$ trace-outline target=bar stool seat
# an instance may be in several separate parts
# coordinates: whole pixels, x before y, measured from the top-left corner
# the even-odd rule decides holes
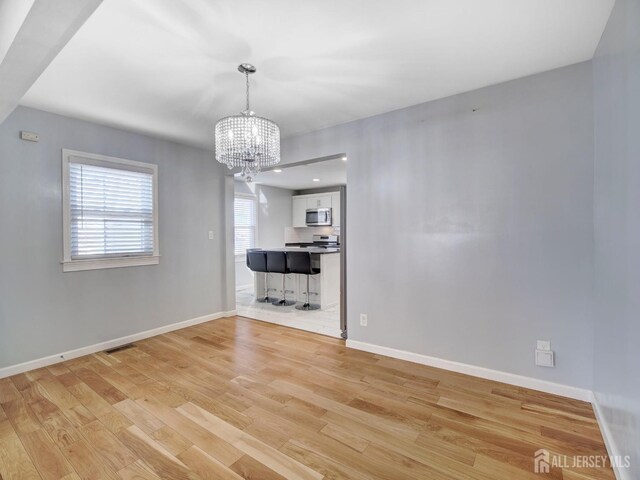
[[[268,283],[269,273],[267,269],[267,263],[266,252],[259,249],[247,249],[246,262],[247,266],[251,271],[265,274],[265,282],[264,297],[256,297],[256,301],[263,303],[270,302],[274,299],[269,297],[269,292]]]
[[[294,293],[291,291],[287,291],[285,284],[286,274],[291,273],[288,266],[286,252],[274,251],[266,251],[267,269],[269,273],[278,273],[282,274],[282,289],[283,295],[281,299],[273,301],[271,305],[280,306],[290,306],[296,303],[295,301],[287,300],[285,295],[288,293]]]
[[[317,293],[315,292],[310,292],[309,282],[310,276],[320,274],[320,269],[313,267],[311,255],[309,252],[303,251],[301,252],[287,252],[287,262],[290,272],[296,274],[306,275],[307,286],[306,289],[306,302],[302,305],[296,306],[296,309],[301,310],[315,310],[320,309],[320,305],[310,303],[309,300],[310,293]]]

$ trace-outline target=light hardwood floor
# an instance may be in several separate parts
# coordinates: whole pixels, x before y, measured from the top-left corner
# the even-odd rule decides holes
[[[607,455],[590,404],[349,349],[340,340],[237,317],[222,319],[138,342],[135,347],[112,354],[99,353],[0,380],[0,478],[103,479],[386,479],[614,479],[611,469],[553,468],[547,475],[533,474],[533,455],[538,449],[547,448],[552,455]]]

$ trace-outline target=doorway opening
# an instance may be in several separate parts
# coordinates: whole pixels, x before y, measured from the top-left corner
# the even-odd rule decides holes
[[[237,174],[234,179],[234,236],[236,308],[238,315],[331,336],[347,338],[346,301],[346,246],[347,158],[345,153],[331,156],[278,166],[260,173],[253,183],[247,183]]]

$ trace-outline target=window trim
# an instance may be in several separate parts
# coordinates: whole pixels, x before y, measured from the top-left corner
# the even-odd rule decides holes
[[[254,201],[255,209],[254,241],[254,249],[259,243],[258,233],[259,231],[258,225],[259,219],[259,211],[260,205],[258,199],[258,195],[254,194],[244,193],[234,193],[234,205],[235,203],[235,198],[240,197]],[[236,263],[242,263],[246,261],[246,253],[244,254],[235,255],[235,208],[234,209],[234,219],[233,228],[234,236],[233,245],[234,255],[234,259]]]
[[[63,240],[63,258],[62,262],[63,272],[68,272],[136,266],[153,265],[159,264],[160,255],[159,251],[157,175],[158,171],[157,165],[119,158],[67,149],[62,149],[62,194]],[[124,170],[143,171],[151,171],[153,179],[153,219],[154,251],[152,255],[127,255],[103,258],[79,259],[72,259],[71,253],[70,186],[70,177],[69,166],[73,157],[78,157],[98,163],[102,163],[106,166],[110,165],[115,168],[120,167]]]

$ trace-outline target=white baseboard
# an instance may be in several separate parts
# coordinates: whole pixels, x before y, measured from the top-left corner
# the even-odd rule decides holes
[[[592,391],[585,389],[556,383],[510,373],[462,363],[429,356],[391,348],[348,339],[345,343],[347,347],[411,362],[460,373],[541,391],[588,402],[592,400]]]
[[[600,428],[609,457],[620,458],[623,456],[617,446],[603,412],[602,413],[602,408],[598,402],[597,395],[593,392],[591,402],[593,407],[596,419]],[[620,468],[619,465],[614,464],[613,469],[616,480],[632,480],[631,473],[629,469]]]
[[[0,379],[35,369],[45,367],[50,365],[97,352],[113,348],[140,340],[206,322],[226,317],[236,316],[236,310],[230,310],[232,311],[220,312],[199,317],[159,327],[141,332],[107,341],[45,357],[6,367],[0,369]]]

